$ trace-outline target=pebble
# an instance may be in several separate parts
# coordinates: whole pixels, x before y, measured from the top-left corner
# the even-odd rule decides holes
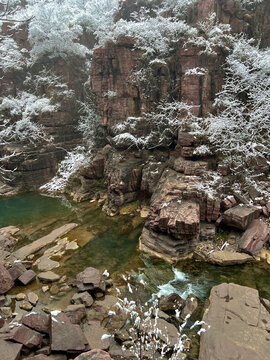
[[[33,307],[33,305],[27,301],[25,301],[19,304],[19,306],[20,308],[27,311],[31,311]]]
[[[67,276],[65,275],[63,276],[62,276],[58,283],[61,284],[65,283],[67,278]]]
[[[32,304],[34,306],[36,305],[39,299],[37,295],[38,294],[33,293],[35,292],[30,292],[29,294],[28,292],[27,298],[28,302]]]
[[[43,286],[42,289],[43,293],[47,292],[49,290],[49,286],[47,285],[45,286]]]
[[[0,307],[0,313],[2,317],[7,318],[12,317],[12,311],[10,307]]]
[[[25,300],[26,296],[26,294],[22,293],[18,293],[20,294],[17,294],[15,298],[17,301],[21,301]]]
[[[54,295],[58,294],[59,290],[58,286],[56,285],[52,285],[50,289],[50,293],[53,295]]]

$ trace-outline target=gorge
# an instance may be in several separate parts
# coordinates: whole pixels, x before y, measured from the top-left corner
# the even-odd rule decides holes
[[[249,359],[267,359],[270,348],[269,325],[270,203],[269,156],[270,136],[270,4],[268,0],[176,0],[76,1],[14,0],[0,4],[1,20],[0,57],[0,245],[0,349],[7,354],[5,360],[30,359],[34,360],[145,359],[157,358],[214,360]]]

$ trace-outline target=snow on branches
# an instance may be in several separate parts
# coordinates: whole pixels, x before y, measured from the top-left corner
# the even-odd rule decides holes
[[[217,109],[217,115],[211,115],[206,119],[207,127],[207,134],[208,138],[215,148],[215,151],[226,157],[233,159],[239,167],[254,157],[260,157],[265,158],[269,155],[270,139],[270,49],[262,50],[253,46],[247,42],[240,41],[235,44],[233,52],[227,59],[227,76],[222,90],[217,96],[214,104]]]
[[[1,40],[0,45],[0,67],[3,71],[4,73],[10,71],[19,71],[26,67],[27,62],[27,58],[28,52],[26,49],[19,50],[19,48],[15,40],[9,37],[5,37]]]
[[[162,102],[157,105],[155,112],[143,114],[143,117],[128,117],[123,123],[119,124],[114,127],[115,136],[113,138],[114,144],[119,147],[133,147],[150,149],[157,147],[163,147],[168,148],[176,137],[179,129],[185,129],[189,122],[195,121],[195,117],[192,113],[192,107],[182,102],[176,101],[171,102]]]
[[[41,113],[54,111],[57,109],[57,105],[52,105],[47,97],[37,97],[37,96],[23,91],[19,93],[16,98],[10,96],[3,98],[0,107],[1,116],[0,119],[0,143],[3,144],[14,141],[33,143],[40,140],[51,140],[46,135],[40,125],[35,122],[35,118]]]
[[[173,44],[178,42],[182,38],[190,36],[194,36],[197,34],[197,30],[187,25],[185,21],[179,20],[175,17],[163,17],[160,12],[156,12],[155,18],[151,16],[146,8],[142,8],[138,13],[133,13],[131,22],[121,19],[114,25],[114,27],[110,33],[98,33],[100,39],[99,46],[103,46],[107,40],[117,41],[118,37],[122,35],[131,37],[135,39],[137,48],[143,51],[144,56],[149,57],[157,57],[161,58],[168,55],[173,48]]]

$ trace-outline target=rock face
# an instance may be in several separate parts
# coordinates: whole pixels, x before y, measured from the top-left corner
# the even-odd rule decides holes
[[[269,334],[270,326],[270,315],[264,306],[260,301],[259,295],[257,290],[234,284],[222,284],[212,288],[210,296],[210,303],[204,314],[203,319],[207,325],[204,326],[206,331],[201,336],[200,351],[199,360],[227,360],[232,359],[255,360],[265,360],[269,358],[270,344],[270,338]]]
[[[9,180],[7,184],[17,188],[34,190],[52,178],[56,174],[58,162],[62,160],[66,154],[66,150],[69,150],[76,146],[81,140],[81,135],[77,130],[77,126],[79,117],[77,100],[83,100],[83,85],[87,79],[87,75],[83,70],[83,62],[78,59],[69,58],[68,62],[60,57],[56,60],[48,57],[40,59],[40,62],[33,67],[24,69],[20,71],[12,70],[4,72],[2,68],[0,70],[1,82],[0,91],[3,96],[15,96],[21,91],[26,91],[24,83],[25,79],[30,72],[33,77],[41,72],[44,67],[44,62],[50,71],[50,73],[60,77],[67,86],[67,90],[73,90],[73,95],[67,99],[64,95],[55,96],[55,89],[49,85],[44,85],[43,89],[39,95],[42,96],[54,97],[52,100],[60,105],[55,111],[42,113],[38,113],[35,120],[41,125],[48,137],[53,136],[53,142],[40,141],[35,144],[29,143],[25,141],[24,143],[14,142],[0,146],[0,155],[12,155],[4,165],[7,170],[17,169]],[[1,35],[7,35],[12,37],[15,41],[20,49],[32,50],[28,40],[28,31],[25,25],[20,26],[17,30],[11,29],[12,24],[6,22],[1,26],[2,30]],[[4,181],[1,176],[0,181]]]
[[[270,232],[269,228],[263,221],[259,220],[253,220],[250,224],[240,240],[239,245],[241,251],[249,253],[253,255],[257,254],[262,248],[269,238]]]

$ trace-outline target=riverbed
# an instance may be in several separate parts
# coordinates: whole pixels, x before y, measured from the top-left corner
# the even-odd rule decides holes
[[[150,299],[154,294],[167,295],[173,291],[185,298],[191,293],[197,296],[202,306],[210,291],[213,286],[225,282],[232,282],[258,289],[261,296],[270,299],[270,265],[260,263],[223,267],[192,261],[180,262],[175,268],[160,260],[155,260],[146,255],[139,253],[137,249],[138,241],[145,219],[140,218],[140,214],[134,209],[129,213],[115,217],[108,217],[102,212],[101,207],[94,203],[73,204],[63,197],[49,197],[31,193],[18,196],[0,201],[0,226],[15,225],[20,227],[18,248],[48,233],[52,230],[68,222],[76,222],[79,226],[68,234],[69,240],[76,240],[79,246],[77,250],[62,259],[61,266],[53,271],[61,275],[65,275],[70,279],[85,268],[89,266],[95,267],[102,271],[108,270],[116,284],[123,285],[121,274],[130,275],[130,281],[138,290],[142,299]],[[50,310],[68,305],[71,296],[57,297],[52,297],[47,293],[43,294],[38,288],[39,284],[35,283],[28,287],[27,291],[33,290],[38,292],[40,297],[39,307],[47,306]],[[15,287],[12,292],[24,291],[27,289]]]

